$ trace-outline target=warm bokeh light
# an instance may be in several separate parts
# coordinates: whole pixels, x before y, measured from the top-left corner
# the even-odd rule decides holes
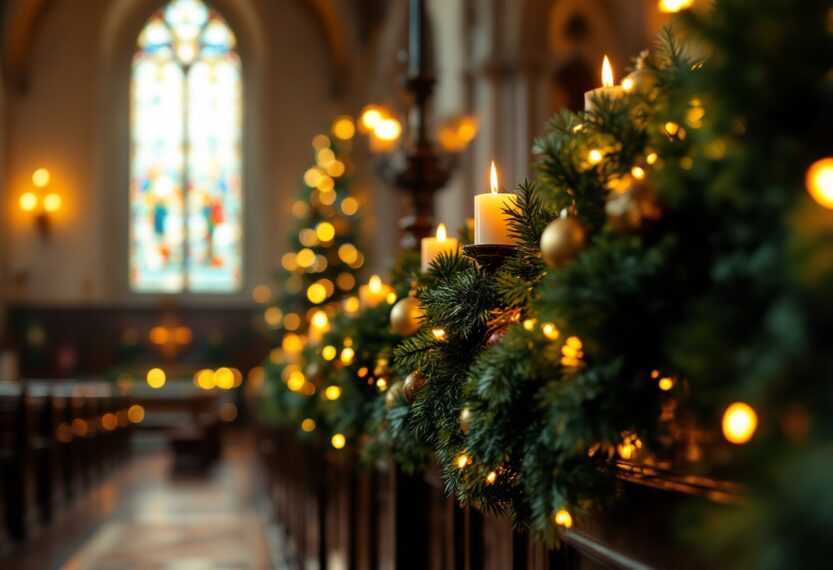
[[[806,187],[811,196],[817,203],[826,208],[833,209],[833,158],[824,158],[813,163],[809,168],[806,175]]]
[[[175,343],[181,345],[186,345],[190,344],[193,338],[193,332],[189,327],[185,326],[179,326],[173,329],[173,338]]]
[[[343,434],[337,433],[332,436],[331,441],[332,446],[336,449],[341,449],[345,447],[346,443],[346,438]]]
[[[374,275],[369,279],[368,286],[370,291],[375,294],[380,292],[383,284],[380,275]]]
[[[253,300],[257,303],[265,303],[269,301],[271,297],[272,293],[271,288],[267,285],[261,284],[253,288],[252,295]]]
[[[49,170],[45,168],[38,168],[33,172],[31,180],[33,185],[37,188],[44,188],[49,184],[51,177]]]
[[[601,162],[603,158],[601,151],[597,149],[592,149],[588,154],[588,161],[591,165],[595,165]]]
[[[145,416],[145,410],[141,405],[135,404],[129,407],[127,412],[128,420],[132,423],[136,424],[142,422]]]
[[[62,203],[62,199],[60,195],[56,193],[49,193],[44,197],[43,202],[43,207],[45,211],[49,213],[54,213],[61,209]]]
[[[103,429],[107,431],[115,430],[118,426],[118,419],[116,415],[112,413],[104,413],[101,418],[101,424]]]
[[[468,455],[464,453],[459,456],[458,457],[456,461],[457,467],[461,469],[465,468],[471,461],[471,460]]]
[[[357,296],[352,296],[344,299],[344,307],[345,313],[350,314],[354,314],[358,312],[360,308],[360,300]]]
[[[638,180],[642,180],[645,178],[646,174],[643,168],[642,168],[638,166],[634,166],[631,170],[631,174],[634,178]]]
[[[153,368],[147,372],[146,379],[148,386],[154,389],[158,389],[163,387],[166,382],[166,374],[162,369],[158,368]]]
[[[300,200],[296,200],[292,205],[291,210],[293,216],[297,218],[302,218],[306,216],[309,212],[309,205],[304,201]]]
[[[303,350],[304,344],[304,340],[299,335],[292,333],[286,333],[283,338],[281,345],[284,352],[289,355],[297,355]]]
[[[315,231],[317,236],[320,241],[325,242],[331,241],[335,236],[335,228],[331,223],[327,222],[320,222],[316,227]]]
[[[324,394],[326,399],[334,401],[339,399],[342,393],[342,391],[340,387],[333,385],[326,387]]]
[[[309,301],[315,304],[320,304],[327,298],[327,294],[325,288],[319,283],[312,283],[307,289],[307,297]]]
[[[337,284],[340,289],[344,291],[352,290],[355,286],[356,280],[352,273],[344,272],[337,275]]]
[[[342,201],[340,206],[342,211],[345,215],[352,216],[358,211],[359,205],[358,201],[352,197],[345,197]]]
[[[487,475],[485,479],[486,479],[487,484],[491,485],[494,484],[497,478],[497,473],[494,471],[490,471]]]
[[[306,379],[303,373],[297,370],[292,372],[289,376],[287,380],[287,385],[289,389],[295,392],[301,391],[306,383]]]
[[[320,167],[325,168],[331,164],[336,160],[335,153],[329,148],[325,148],[318,151],[316,155],[316,161]]]
[[[668,391],[672,389],[674,385],[673,379],[669,377],[664,377],[658,380],[658,386],[662,391]]]
[[[444,339],[446,337],[446,333],[444,329],[438,328],[434,328],[436,329],[432,329],[432,333],[435,338],[435,339],[440,340]]]
[[[436,237],[438,241],[443,242],[447,239],[447,232],[445,224],[441,223],[437,226]]]
[[[318,310],[314,312],[310,321],[312,327],[320,331],[326,331],[329,327],[329,319],[326,313],[322,310]]]
[[[670,13],[676,13],[689,8],[694,5],[694,0],[659,0],[658,8],[661,12]]]
[[[299,266],[305,268],[311,267],[315,262],[316,257],[314,252],[310,249],[304,248],[297,253],[296,257],[296,261]]]
[[[337,355],[337,351],[336,346],[328,345],[322,348],[322,357],[327,361],[332,361]]]
[[[274,306],[267,308],[264,312],[264,319],[268,326],[272,328],[278,328],[281,324],[283,317],[283,313],[279,307]]]
[[[165,327],[161,326],[157,326],[152,328],[149,334],[149,339],[152,344],[161,345],[168,343],[170,336],[169,330]]]
[[[202,369],[195,374],[194,379],[195,384],[200,388],[206,390],[211,390],[216,386],[215,381],[215,376],[214,371],[207,369]]]
[[[349,243],[345,243],[338,247],[338,255],[341,260],[342,261],[347,264],[352,264],[356,262],[358,258],[359,254],[358,250],[354,245]]]
[[[285,328],[289,331],[293,331],[297,330],[300,326],[301,322],[300,316],[295,313],[288,313],[284,318],[283,324]]]
[[[394,118],[385,118],[379,122],[373,132],[374,132],[375,137],[381,140],[390,142],[395,141],[398,139],[401,133],[402,129],[400,122]]]
[[[319,150],[329,147],[331,143],[330,138],[323,134],[319,134],[314,137],[312,141],[312,145],[314,149]]]
[[[28,212],[34,211],[37,207],[38,203],[38,197],[32,192],[26,192],[20,196],[19,201],[19,206],[23,211]]]
[[[756,430],[758,422],[757,415],[753,408],[747,404],[742,402],[735,402],[729,406],[723,414],[722,425],[724,437],[730,442],[736,444],[743,444],[749,441]]]
[[[573,524],[572,517],[568,511],[564,509],[560,509],[556,514],[554,518],[555,524],[563,527],[567,529],[571,528]]]
[[[382,108],[376,105],[368,105],[361,111],[359,122],[361,129],[365,132],[373,131],[383,119],[384,116]]]
[[[311,432],[316,428],[316,423],[314,419],[310,418],[305,418],[301,423],[301,429],[305,432]]]
[[[350,365],[352,362],[355,355],[355,350],[350,347],[345,347],[342,351],[340,358],[341,362],[346,365]]]
[[[235,380],[234,375],[231,369],[227,367],[221,367],[216,370],[214,374],[214,382],[217,387],[224,390],[231,390],[234,386]]]
[[[615,82],[612,67],[610,61],[607,55],[605,55],[603,61],[601,77],[602,75],[602,87],[613,87]]]
[[[342,140],[349,140],[355,135],[355,125],[352,118],[348,116],[338,116],[333,123],[332,128],[333,135]]]
[[[552,323],[543,323],[541,326],[542,332],[547,339],[552,340],[557,339],[560,335],[560,333],[556,326]]]

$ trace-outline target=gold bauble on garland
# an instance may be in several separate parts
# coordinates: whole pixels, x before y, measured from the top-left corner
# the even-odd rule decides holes
[[[569,216],[554,220],[546,227],[541,236],[540,245],[544,261],[552,267],[562,267],[577,257],[584,246],[586,241],[586,230],[584,226],[576,217]]]
[[[637,59],[634,71],[626,76],[622,81],[622,85],[626,92],[639,93],[645,95],[649,94],[655,87],[658,79],[654,71],[651,70],[648,64],[648,60],[650,56],[649,52],[645,49]]]
[[[402,381],[398,381],[390,385],[385,397],[385,405],[388,410],[391,410],[398,406],[402,401],[403,393],[402,389],[403,385]]]
[[[419,393],[425,385],[425,379],[423,373],[419,370],[417,370],[412,372],[405,378],[402,389],[403,394],[406,400],[410,403],[414,403]]]
[[[460,427],[464,434],[467,434],[470,428],[472,419],[471,412],[468,407],[464,407],[461,411],[460,416]]]
[[[421,323],[420,319],[423,313],[416,298],[412,296],[408,296],[397,302],[393,307],[390,314],[390,320],[392,329],[394,333],[402,336],[409,336],[415,334],[419,329]]]
[[[608,220],[613,228],[618,232],[624,234],[634,233],[642,229],[646,223],[658,220],[661,216],[661,211],[653,183],[647,179],[636,179],[630,175],[618,182],[608,197],[605,208]]]

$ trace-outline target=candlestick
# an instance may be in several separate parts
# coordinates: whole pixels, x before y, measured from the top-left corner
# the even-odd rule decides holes
[[[426,237],[421,240],[421,269],[423,272],[427,271],[431,263],[442,253],[454,254],[458,249],[458,239],[447,237],[446,227],[442,223],[437,227],[436,237]]]
[[[510,234],[509,217],[504,210],[517,208],[517,200],[514,194],[499,192],[497,174],[494,162],[492,160],[490,173],[491,193],[476,195],[474,199],[474,212],[475,216],[474,231],[475,244],[493,244],[514,245],[515,240]]]
[[[603,95],[612,100],[620,98],[625,95],[625,90],[620,86],[614,85],[614,78],[612,68],[608,56],[605,54],[602,69],[602,87],[589,91],[585,93],[585,111],[589,112],[595,109],[595,105],[594,101],[598,99]]]
[[[373,275],[367,284],[360,287],[359,292],[360,303],[363,308],[371,308],[375,307],[387,299],[387,295],[393,291],[390,286],[383,283],[378,275]]]

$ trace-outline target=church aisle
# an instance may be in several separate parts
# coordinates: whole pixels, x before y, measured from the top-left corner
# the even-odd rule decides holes
[[[129,466],[97,486],[75,509],[61,515],[58,522],[23,545],[4,563],[0,558],[0,567],[18,570],[54,569],[71,570],[154,570],[272,569],[263,517],[258,509],[260,488],[257,482],[257,469],[249,439],[236,435],[231,441],[227,441],[223,461],[205,475],[174,475],[171,470],[172,458],[169,452],[156,451],[139,454]]]

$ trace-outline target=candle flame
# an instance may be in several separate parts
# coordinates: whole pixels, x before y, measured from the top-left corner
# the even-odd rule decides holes
[[[438,241],[445,241],[447,237],[447,233],[446,226],[442,223],[440,223],[437,228],[436,237]]]
[[[374,293],[378,293],[382,287],[382,283],[381,278],[377,275],[373,275],[369,281],[369,290]]]
[[[614,78],[612,68],[609,59],[607,55],[604,56],[602,71],[602,83],[603,87],[610,87],[614,86]]]
[[[495,194],[499,192],[498,180],[496,168],[494,161],[491,161],[490,176],[490,183],[491,193]]]

